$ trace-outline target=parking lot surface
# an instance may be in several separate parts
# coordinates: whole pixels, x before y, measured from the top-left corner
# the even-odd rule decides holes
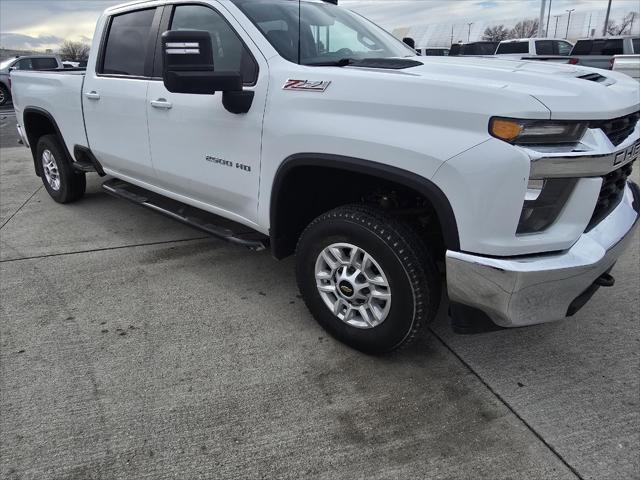
[[[200,232],[101,192],[99,177],[89,176],[87,197],[74,205],[58,205],[50,199],[34,172],[29,151],[15,145],[11,113],[0,114],[0,273],[0,479],[312,478],[551,479],[637,479],[639,470],[639,238],[615,267],[616,287],[601,290],[577,316],[559,323],[466,336],[452,334],[446,316],[442,313],[427,336],[408,349],[386,357],[365,356],[331,339],[314,321],[298,297],[291,260],[276,262],[267,252],[255,253],[207,237]]]

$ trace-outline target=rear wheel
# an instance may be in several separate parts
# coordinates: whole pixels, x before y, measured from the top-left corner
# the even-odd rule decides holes
[[[63,203],[67,203],[75,201],[79,199],[84,195],[86,187],[86,178],[84,172],[78,172],[73,169],[66,153],[64,149],[55,135],[45,135],[39,139],[37,146],[37,159],[43,183],[49,194],[56,202]]]
[[[300,238],[297,249],[297,281],[306,304],[318,322],[333,336],[356,349],[370,353],[385,353],[409,343],[435,316],[440,298],[440,279],[434,263],[421,240],[410,226],[377,209],[359,205],[338,208],[320,216],[309,225]]]

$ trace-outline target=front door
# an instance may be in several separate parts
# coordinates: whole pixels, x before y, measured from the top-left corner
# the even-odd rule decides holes
[[[174,193],[192,200],[190,203],[248,224],[256,222],[259,179],[262,124],[268,79],[266,63],[258,51],[251,52],[238,34],[238,26],[229,15],[229,21],[211,6],[183,4],[173,7],[173,13],[165,11],[163,23],[167,30],[199,30],[209,32],[212,40],[214,69],[221,71],[241,71],[245,88],[254,90],[255,95],[251,109],[245,114],[234,114],[227,111],[222,104],[222,92],[208,95],[169,93],[161,80],[150,81],[147,110],[152,161],[157,173],[159,185]],[[156,55],[156,72],[161,72],[160,55]]]

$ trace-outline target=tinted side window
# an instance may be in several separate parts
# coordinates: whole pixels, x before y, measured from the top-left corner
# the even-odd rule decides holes
[[[554,42],[545,40],[546,41],[537,41],[535,42],[536,48],[536,54],[539,55],[553,55],[554,53],[553,47],[553,43]]]
[[[55,58],[32,58],[32,65],[34,70],[39,70],[54,69],[58,68],[58,64]]]
[[[591,53],[593,42],[592,40],[578,40],[571,52],[571,55],[587,55]]]
[[[156,9],[148,9],[123,14],[113,17],[109,30],[104,53],[103,69],[101,73],[136,76],[144,76],[149,36]]]
[[[33,68],[31,59],[26,58],[28,59],[23,59],[18,61],[14,66],[14,68],[21,70],[32,70]]]
[[[555,42],[554,54],[561,55],[565,56],[570,54],[573,47],[570,43],[561,41],[557,41],[559,42]]]
[[[510,42],[508,43],[504,43],[500,44],[495,54],[525,54],[529,52],[529,46],[528,42]]]
[[[619,55],[624,53],[623,43],[623,39],[616,39],[614,40],[607,40],[604,44],[601,51],[600,55]]]
[[[634,54],[640,54],[640,38],[634,38],[632,41]]]
[[[241,72],[244,84],[252,84],[256,82],[258,73],[257,65],[253,57],[235,31],[218,12],[205,6],[195,5],[180,5],[175,8],[171,25],[171,30],[200,30],[209,32],[211,37],[213,53],[214,68],[219,71],[230,71]]]

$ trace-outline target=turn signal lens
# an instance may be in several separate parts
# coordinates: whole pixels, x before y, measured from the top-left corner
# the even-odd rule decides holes
[[[517,121],[497,118],[491,120],[490,129],[490,133],[494,136],[498,138],[509,142],[517,138],[523,130],[523,126],[519,123]]]
[[[581,140],[588,126],[586,122],[546,120],[524,120],[495,117],[490,120],[489,131],[492,136],[509,143],[520,145],[575,144]]]

